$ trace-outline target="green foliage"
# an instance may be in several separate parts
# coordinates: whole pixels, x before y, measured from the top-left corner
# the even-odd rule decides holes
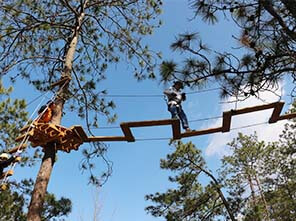
[[[125,61],[139,80],[147,78],[155,78],[154,70],[156,65],[156,60],[161,57],[161,53],[151,51],[148,46],[141,43],[145,36],[153,34],[154,29],[160,26],[162,22],[157,18],[161,14],[162,0],[136,1],[132,0],[96,1],[84,0],[80,1],[72,0],[53,0],[31,1],[23,0],[15,1],[9,0],[0,2],[0,71],[2,75],[7,75],[12,81],[23,80],[40,91],[48,91],[50,85],[58,80],[64,75],[69,75],[73,79],[63,92],[62,98],[66,101],[61,112],[67,113],[71,111],[81,118],[85,120],[86,127],[99,126],[99,117],[104,116],[111,123],[115,121],[117,117],[114,113],[115,103],[101,96],[108,92],[99,84],[106,78],[105,73],[110,65],[114,65],[121,61]],[[108,162],[108,171],[111,164],[104,157],[105,146],[98,143],[88,149],[92,156],[101,156],[104,162]],[[84,168],[91,169],[92,164],[88,157]],[[16,137],[10,133],[9,137]]]
[[[13,87],[9,87],[8,89],[5,88],[0,80],[0,99],[1,97],[0,106],[0,147],[0,153],[8,150],[20,143],[15,143],[15,138],[20,135],[18,130],[23,127],[28,121],[28,113],[26,110],[27,105],[25,100],[21,99],[13,99],[9,97],[13,91]],[[40,158],[40,150],[36,149],[33,156],[29,156],[24,153],[22,154],[22,158],[21,165],[31,166],[35,164],[36,159]]]
[[[12,86],[7,89],[6,90],[0,80],[0,99],[1,97],[0,106],[0,140],[1,140],[0,144],[0,148],[5,150],[11,148],[15,145],[15,139],[19,134],[19,129],[25,124],[28,119],[28,114],[25,109],[26,108],[26,104],[25,100],[21,100],[17,99],[14,100],[10,98],[10,95],[13,90]]]
[[[57,201],[56,198],[53,194],[49,194],[49,192],[45,197],[45,201],[44,208],[42,212],[42,220],[46,221],[49,220],[58,220],[54,217],[61,217],[66,215],[70,213],[72,208],[72,205],[70,200],[66,198],[63,197]]]
[[[216,178],[206,168],[205,162],[201,155],[201,151],[197,149],[191,142],[184,144],[181,142],[174,143],[176,150],[172,153],[167,155],[166,159],[162,159],[160,165],[162,169],[170,170],[175,176],[170,176],[169,180],[175,184],[175,189],[169,189],[164,193],[159,193],[151,194],[146,196],[146,200],[150,200],[155,204],[146,208],[148,212],[157,217],[161,216],[168,221],[183,221],[188,220],[192,221],[203,220],[230,220],[230,215],[236,219],[247,221],[274,220],[294,220],[296,211],[296,152],[295,148],[296,140],[296,126],[294,122],[286,124],[278,142],[267,143],[258,140],[256,133],[250,136],[239,133],[237,138],[228,144],[232,151],[231,155],[224,156],[222,160],[222,167],[218,170],[220,178]],[[204,173],[210,180],[206,179],[200,174]]]
[[[98,90],[98,83],[106,78],[105,73],[109,65],[117,63],[123,59],[134,68],[135,75],[140,79],[148,77],[154,78],[153,70],[156,64],[154,60],[162,55],[155,53],[150,50],[148,46],[141,44],[143,36],[152,34],[154,29],[160,25],[157,17],[161,12],[162,0],[138,1],[124,1],[120,0],[112,1],[78,1],[74,0],[68,1],[25,1],[5,1],[0,3],[0,23],[1,27],[0,34],[0,70],[2,74],[9,74],[12,81],[21,78],[33,85],[40,91],[48,90],[49,85],[59,80],[65,68],[65,56],[69,48],[79,21],[79,16],[84,13],[82,25],[79,29],[79,40],[75,52],[75,60],[72,68],[74,79],[71,83],[67,100],[71,100],[70,107],[74,105],[80,117],[84,118],[88,115],[86,111],[93,110],[95,122],[99,114],[106,115],[111,122],[115,118],[110,111],[115,107],[100,97],[103,90]],[[17,70],[17,75],[13,75],[12,70]]]
[[[11,221],[23,221],[27,220],[26,217],[26,212],[33,185],[33,180],[24,180],[18,184],[13,183],[9,186],[10,188],[0,192],[0,220]],[[70,200],[66,198],[62,197],[63,198],[57,200],[53,194],[47,193],[45,199],[44,209],[42,211],[41,219],[45,221],[62,221],[66,219],[62,218],[66,216],[71,212],[72,204]]]
[[[217,24],[219,19],[232,20],[234,25],[241,34],[237,36],[233,33],[234,39],[242,46],[237,49],[237,44],[227,50],[221,52],[214,49],[206,49],[201,45],[202,39],[192,29],[191,33],[181,34],[171,46],[173,51],[179,50],[184,56],[184,66],[173,69],[169,67],[179,67],[172,61],[164,61],[161,67],[160,71],[163,81],[170,81],[175,79],[182,80],[193,86],[198,86],[206,80],[208,81],[214,79],[221,83],[223,87],[221,94],[223,96],[233,95],[241,97],[257,96],[260,91],[271,90],[275,90],[279,85],[278,83],[287,75],[292,76],[294,82],[296,78],[295,59],[296,50],[295,46],[296,36],[295,30],[296,24],[296,17],[295,0],[288,1],[284,0],[278,1],[258,1],[254,0],[240,1],[234,1],[190,0],[190,5],[194,13],[195,20],[199,18],[211,24]],[[187,38],[183,36],[194,36],[194,38]],[[201,66],[197,66],[193,64],[204,64]],[[193,58],[196,62],[191,62]],[[294,90],[290,92],[294,95]],[[186,57],[190,57],[189,61]]]
[[[23,208],[25,204],[25,201],[23,197],[19,193],[15,192],[12,192],[9,188],[8,190],[0,192],[0,220],[11,221],[15,220],[16,221],[26,221],[26,216],[23,211]]]
[[[265,160],[266,154],[271,150],[267,148],[264,142],[259,142],[256,135],[247,136],[239,133],[238,137],[229,144],[233,151],[231,155],[223,157],[222,161],[223,163],[221,174],[225,181],[225,186],[227,186],[229,190],[229,194],[233,197],[232,202],[233,203],[232,207],[238,209],[237,214],[245,214],[248,218],[245,220],[261,220],[265,218],[261,215],[264,214],[263,202],[258,193],[258,188],[261,188],[258,183],[259,177],[261,178],[264,174],[262,169],[266,164]]]
[[[201,155],[201,151],[195,148],[195,145],[190,142],[184,145],[181,141],[174,143],[176,150],[171,154],[167,155],[166,159],[162,159],[160,164],[161,168],[170,170],[177,175],[168,177],[170,181],[176,184],[176,189],[170,189],[164,193],[158,193],[147,195],[146,199],[155,203],[157,205],[147,207],[146,210],[154,216],[163,216],[167,221],[200,220],[213,220],[214,218],[224,214],[222,203],[219,195],[217,192],[217,187],[215,183],[211,182],[204,186],[199,182],[199,178],[202,172],[205,172],[205,162]]]
[[[239,136],[229,144],[233,150],[233,154],[223,158],[223,168],[221,171],[221,176],[224,177],[224,185],[228,190],[230,195],[233,208],[236,208],[238,214],[244,215],[244,220],[264,220],[268,219],[275,220],[292,220],[295,215],[296,202],[295,193],[296,178],[295,157],[295,124],[291,123],[286,125],[285,129],[282,134],[280,140],[277,142],[266,144],[262,141],[258,141],[256,134],[249,136],[239,134]]]

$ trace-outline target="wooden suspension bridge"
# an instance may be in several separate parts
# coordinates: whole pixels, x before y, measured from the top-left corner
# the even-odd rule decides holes
[[[274,109],[269,119],[269,123],[275,123],[281,120],[296,118],[296,113],[285,114],[281,115],[282,110],[285,103],[281,101],[278,102],[233,110],[223,112],[222,119],[222,125],[219,127],[196,130],[185,132],[181,132],[180,123],[179,119],[172,119],[154,120],[144,121],[122,122],[120,125],[123,135],[119,136],[88,136],[81,125],[75,125],[69,128],[49,123],[35,123],[31,126],[26,126],[20,130],[21,135],[15,139],[18,142],[22,141],[27,136],[33,148],[39,146],[46,147],[48,143],[56,143],[56,149],[68,152],[72,150],[78,150],[80,145],[86,142],[118,142],[120,141],[133,142],[137,141],[132,132],[132,128],[171,125],[172,129],[172,139],[176,140],[184,138],[197,136],[221,132],[224,133],[230,131],[232,118],[234,116],[270,109]]]

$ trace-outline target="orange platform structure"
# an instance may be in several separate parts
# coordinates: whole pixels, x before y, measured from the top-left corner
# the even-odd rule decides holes
[[[16,138],[17,143],[23,141],[21,140],[28,139],[31,143],[32,148],[37,146],[46,147],[50,143],[55,143],[56,150],[61,150],[66,152],[70,152],[72,150],[78,150],[78,147],[85,141],[85,137],[81,136],[81,126],[75,126],[68,128],[62,126],[49,123],[34,123],[30,126],[26,126],[20,130],[21,135]]]

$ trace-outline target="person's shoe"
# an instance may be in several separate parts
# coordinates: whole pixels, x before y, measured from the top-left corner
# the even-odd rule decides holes
[[[189,128],[186,128],[185,130],[186,132],[190,132],[193,131]]]

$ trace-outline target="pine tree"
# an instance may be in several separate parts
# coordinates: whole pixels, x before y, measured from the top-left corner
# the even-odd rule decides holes
[[[100,95],[104,94],[105,90],[98,90],[97,84],[106,77],[104,73],[110,63],[117,63],[122,58],[128,61],[130,65],[134,67],[134,76],[140,80],[146,77],[154,78],[154,58],[158,56],[147,47],[141,44],[142,36],[152,34],[154,28],[160,25],[155,18],[161,11],[160,7],[162,3],[160,0],[137,1],[131,0],[117,0],[95,1],[84,0],[80,1],[72,0],[50,0],[37,1],[20,0],[16,1],[1,1],[0,23],[1,27],[0,34],[0,70],[2,75],[9,75],[11,80],[14,81],[21,78],[41,91],[48,90],[51,84],[62,78],[74,79],[67,84],[61,85],[57,91],[56,110],[51,123],[60,124],[65,104],[74,111],[78,109],[78,115],[86,120],[87,128],[92,124],[97,125],[98,115],[103,114],[107,116],[111,122],[116,117],[110,114],[110,109],[114,108],[114,103],[105,101]],[[46,147],[41,166],[35,183],[28,214],[28,220],[40,221],[42,208],[56,153],[52,143]],[[95,148],[84,152],[88,159],[95,155],[102,155],[106,149],[103,144],[95,143]],[[91,181],[98,184],[98,180],[92,174]],[[91,109],[93,113],[94,119],[89,119]],[[92,169],[93,164],[83,165]],[[108,171],[104,176],[109,176]]]
[[[229,194],[234,197],[232,201],[234,207],[239,209],[238,213],[245,214],[247,220],[270,220],[269,205],[267,205],[261,182],[266,175],[263,172],[262,168],[267,167],[266,155],[270,150],[271,146],[267,146],[263,141],[259,142],[256,134],[249,136],[239,133],[237,138],[232,141],[229,145],[232,150],[232,154],[228,156],[223,157],[222,161],[223,163],[223,168],[221,173],[221,177],[224,177],[226,187],[228,187]],[[234,205],[238,203],[240,205]]]
[[[169,189],[164,193],[160,193],[150,194],[146,196],[146,200],[150,200],[155,204],[145,208],[148,212],[157,217],[161,216],[169,221],[202,220],[235,220],[239,218],[244,221],[277,220],[293,220],[295,216],[296,201],[295,194],[296,177],[295,162],[295,145],[296,141],[295,132],[295,122],[290,122],[286,126],[279,141],[268,143],[258,140],[256,133],[252,135],[244,135],[240,133],[229,145],[232,151],[230,155],[224,156],[222,160],[222,166],[218,169],[216,177],[206,167],[206,163],[201,155],[201,151],[197,149],[191,142],[184,144],[180,141],[174,144],[176,149],[173,153],[167,155],[166,159],[162,159],[160,165],[162,169],[170,170],[174,176],[170,176],[169,180],[175,184],[175,189]],[[205,174],[208,178],[201,175]]]
[[[1,150],[6,150],[13,147],[16,143],[15,142],[15,138],[18,134],[18,130],[23,126],[28,119],[28,114],[25,110],[26,104],[25,100],[15,99],[14,100],[9,97],[13,90],[13,87],[5,88],[0,79],[0,99],[1,97],[0,106],[0,141],[1,139],[0,146]]]
[[[258,141],[256,134],[250,136],[239,134],[239,136],[229,144],[233,151],[232,155],[223,158],[223,168],[220,176],[224,178],[224,185],[230,195],[232,207],[235,208],[237,213],[243,215],[244,220],[293,220],[295,215],[295,207],[296,203],[295,192],[296,177],[295,172],[295,123],[290,123],[286,125],[279,141],[266,144],[264,141]]]
[[[0,192],[0,221],[23,221],[27,220],[26,217],[26,211],[28,206],[29,200],[33,186],[33,180],[24,180],[19,183],[11,183],[10,188],[6,190]],[[64,217],[68,215],[71,211],[72,205],[70,200],[66,198],[62,197],[61,199],[57,199],[53,194],[46,193],[45,202],[45,206],[42,210],[41,215],[41,220],[46,221],[61,221],[65,220]]]
[[[261,91],[273,91],[278,87],[281,80],[286,76],[291,76],[294,82],[296,78],[295,71],[295,66],[296,50],[295,46],[296,38],[296,13],[296,0],[282,0],[278,1],[264,0],[230,1],[190,0],[190,6],[193,11],[195,20],[200,19],[211,24],[217,24],[220,19],[233,20],[232,24],[237,27],[240,33],[239,37],[233,32],[234,39],[242,46],[238,48],[236,43],[226,51],[218,51],[206,45],[206,40],[201,38],[198,33],[193,31],[179,35],[176,41],[170,45],[173,51],[180,51],[184,56],[184,65],[182,66],[174,61],[167,60],[163,62],[160,69],[163,81],[169,81],[175,79],[182,80],[192,87],[197,86],[202,86],[208,82],[214,80],[222,84],[221,97],[225,96],[234,95],[240,97],[244,97],[256,95]]]
[[[180,141],[174,144],[176,149],[172,154],[168,154],[166,158],[161,160],[160,167],[171,171],[177,175],[168,177],[170,181],[176,184],[176,189],[170,189],[164,193],[158,193],[147,195],[146,199],[155,203],[157,205],[147,207],[146,210],[154,216],[162,216],[168,221],[182,221],[189,220],[193,221],[202,220],[213,220],[219,216],[223,216],[230,220],[234,221],[235,219],[234,215],[222,191],[222,187],[220,182],[210,171],[206,169],[205,161],[201,155],[201,151],[197,149],[191,142],[184,144]],[[200,183],[200,175],[205,174],[211,180],[205,185]]]
[[[1,123],[0,128],[1,148],[1,152],[7,151],[16,145],[14,138],[18,135],[19,130],[28,119],[28,114],[25,109],[27,105],[25,100],[13,99],[9,98],[14,88],[10,87],[6,89],[0,80],[0,96],[2,101],[0,103],[0,115]],[[26,221],[26,212],[28,204],[28,198],[31,194],[33,182],[30,180],[23,180],[18,183],[8,180],[4,183],[9,188],[0,191],[0,221],[10,221],[14,220],[19,221]],[[56,200],[54,195],[47,193],[45,199],[46,207],[47,209],[42,211],[42,220],[50,220],[50,218],[57,218],[68,214],[71,210],[71,202],[69,199],[63,198]],[[22,160],[21,164],[25,166],[32,166],[35,158],[39,157],[38,151],[36,151],[33,157],[22,155]]]

